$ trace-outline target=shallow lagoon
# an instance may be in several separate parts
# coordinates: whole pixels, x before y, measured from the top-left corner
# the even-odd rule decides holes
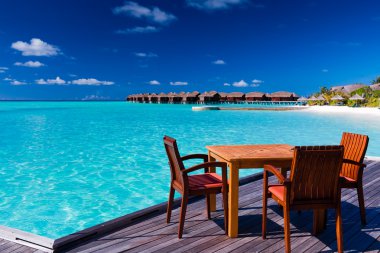
[[[215,144],[280,143],[296,145],[335,144],[339,143],[343,130],[370,135],[370,143],[367,155],[380,156],[380,119],[365,115],[335,114],[309,112],[305,110],[299,111],[206,111],[196,112],[191,110],[191,105],[169,105],[133,104],[122,102],[0,102],[0,109],[0,186],[0,224],[49,237],[54,239],[161,202],[166,201],[170,176],[162,141],[164,134],[177,138],[181,154],[206,152],[205,146]],[[257,172],[257,170],[245,170],[242,176]]]

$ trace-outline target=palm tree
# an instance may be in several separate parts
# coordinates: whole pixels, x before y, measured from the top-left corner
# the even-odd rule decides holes
[[[373,79],[372,84],[375,84],[380,83],[380,76],[378,76],[374,81]]]

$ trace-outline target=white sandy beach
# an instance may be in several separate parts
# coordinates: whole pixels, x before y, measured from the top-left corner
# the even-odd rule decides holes
[[[339,106],[309,106],[307,110],[316,112],[325,113],[344,113],[355,114],[359,114],[364,115],[362,114],[380,116],[380,110],[379,108],[359,107],[353,108],[355,107]]]

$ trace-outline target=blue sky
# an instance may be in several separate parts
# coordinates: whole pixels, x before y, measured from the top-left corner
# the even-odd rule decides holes
[[[98,0],[5,0],[0,2],[0,99],[122,99],[131,93],[207,90],[250,92],[255,91],[272,92],[282,90],[292,91],[306,96],[320,87],[354,83],[368,83],[380,74],[380,1],[338,0],[291,1],[271,0],[152,0],[148,1]]]

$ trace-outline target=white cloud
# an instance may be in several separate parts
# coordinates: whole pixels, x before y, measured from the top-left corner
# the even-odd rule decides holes
[[[11,81],[14,80],[8,77],[6,78],[2,79],[5,81]]]
[[[16,66],[21,66],[35,68],[41,67],[46,65],[38,61],[28,61],[24,63],[20,62],[17,62],[13,64]]]
[[[232,86],[237,87],[248,87],[249,86],[248,83],[243,80],[242,80],[238,82],[234,82],[232,85]]]
[[[21,52],[23,56],[53,56],[57,55],[60,51],[59,48],[49,44],[37,38],[33,38],[29,43],[21,41],[14,42],[11,46],[12,48]]]
[[[89,85],[93,86],[108,85],[113,85],[114,83],[115,82],[107,81],[100,81],[94,78],[82,78],[80,79],[74,80],[70,82],[70,84],[81,85]]]
[[[264,81],[256,79],[252,80],[252,83],[255,84],[260,84],[264,82]]]
[[[10,85],[16,85],[14,86],[23,85],[28,84],[25,82],[16,80],[12,80],[10,83],[12,84]]]
[[[218,65],[224,65],[227,63],[223,60],[219,59],[217,60],[212,62],[213,64]]]
[[[264,84],[264,81],[256,79],[252,80],[251,88],[252,87],[259,87],[263,82]]]
[[[48,80],[43,79],[39,79],[35,81],[37,84],[42,85],[65,85],[67,84],[65,80],[61,79],[58,75],[55,79],[46,79]]]
[[[148,26],[142,27],[138,26],[138,27],[123,29],[125,30],[117,30],[116,33],[119,34],[127,34],[144,33],[150,33],[157,32],[160,30],[156,27],[152,26]]]
[[[148,82],[150,85],[160,85],[160,82],[156,80],[152,80]]]
[[[7,71],[9,69],[6,67],[0,67],[0,73],[3,73]]]
[[[231,84],[229,83],[225,83],[222,85],[227,86],[231,86]]]
[[[109,97],[101,96],[93,94],[94,95],[88,95],[82,98],[81,100],[85,101],[98,100],[107,100],[111,98]]]
[[[326,73],[330,70],[326,69],[322,69],[321,71],[325,73]]]
[[[206,10],[210,10],[227,9],[233,6],[244,4],[248,2],[247,0],[187,0],[187,4],[192,7],[199,9]]]
[[[158,55],[150,52],[148,53],[140,52],[135,53],[133,54],[138,57],[147,58],[158,57]]]
[[[188,85],[188,82],[185,82],[178,81],[174,82],[170,82],[170,85],[175,86],[184,86]]]
[[[151,22],[161,24],[167,24],[175,20],[176,18],[173,14],[167,13],[161,10],[157,7],[154,7],[150,8],[140,5],[136,2],[126,1],[124,5],[122,6],[117,7],[113,9],[114,14],[123,14],[137,18],[141,19],[145,19]]]

